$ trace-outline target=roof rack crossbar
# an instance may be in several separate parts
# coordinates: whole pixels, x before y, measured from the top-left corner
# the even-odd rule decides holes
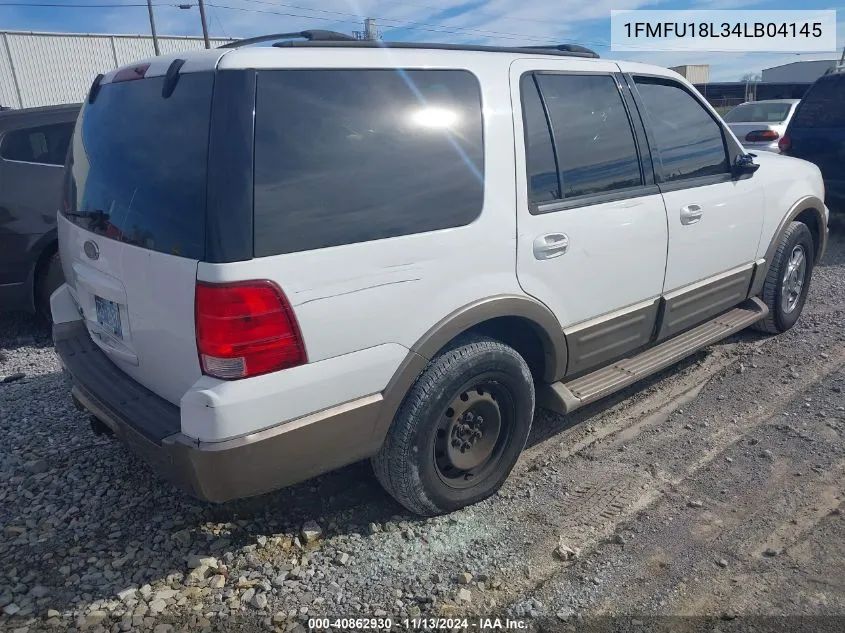
[[[339,32],[315,29],[295,32],[270,34],[251,38],[242,39],[219,46],[218,48],[229,49],[237,48],[265,42],[272,42],[281,40],[302,39],[309,41],[355,41],[355,38]]]

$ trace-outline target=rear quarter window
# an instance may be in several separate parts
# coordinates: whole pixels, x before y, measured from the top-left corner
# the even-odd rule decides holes
[[[64,164],[74,126],[73,122],[60,123],[43,125],[10,131],[5,134],[0,145],[0,156],[6,160],[60,166]]]
[[[264,256],[362,242],[461,226],[471,223],[482,211],[484,182],[481,98],[478,81],[471,72],[459,70],[399,70],[284,70],[259,72],[256,102],[255,153],[255,256]]]
[[[800,103],[792,121],[792,128],[845,128],[845,74],[820,79],[810,89]]]

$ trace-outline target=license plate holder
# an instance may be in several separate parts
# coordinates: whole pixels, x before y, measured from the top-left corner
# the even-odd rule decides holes
[[[122,340],[123,336],[120,314],[119,304],[95,295],[95,303],[97,323],[108,333]]]

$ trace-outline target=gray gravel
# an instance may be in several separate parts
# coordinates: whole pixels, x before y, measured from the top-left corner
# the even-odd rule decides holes
[[[86,416],[75,410],[46,333],[25,316],[0,316],[0,380],[0,425],[0,629],[9,631],[76,630],[101,631],[305,631],[308,617],[458,615],[525,617],[533,629],[571,629],[596,613],[695,613],[715,617],[774,612],[845,616],[845,589],[828,561],[845,556],[842,510],[845,415],[845,237],[834,235],[826,260],[817,268],[806,313],[795,330],[772,339],[748,331],[698,354],[665,373],[564,419],[540,410],[528,449],[501,492],[490,500],[447,517],[423,520],[409,516],[380,489],[365,463],[266,496],[222,505],[199,503],[159,480],[118,442],[92,434]],[[817,600],[819,582],[824,583],[824,604]]]

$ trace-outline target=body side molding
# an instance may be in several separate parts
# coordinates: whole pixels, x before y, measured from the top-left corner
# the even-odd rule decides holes
[[[568,363],[566,373],[570,376],[601,365],[613,359],[621,357],[650,343],[658,315],[660,298],[653,298],[646,301],[575,325],[564,330],[568,346]]]

